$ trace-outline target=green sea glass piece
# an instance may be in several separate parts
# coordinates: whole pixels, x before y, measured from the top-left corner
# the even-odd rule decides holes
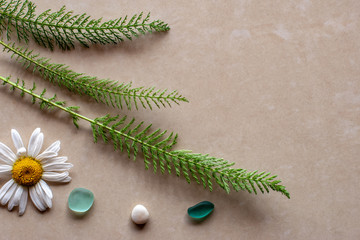
[[[70,194],[68,200],[68,205],[69,209],[75,213],[79,214],[83,214],[90,210],[92,206],[94,201],[94,197],[93,193],[89,190],[84,188],[75,188]]]
[[[206,217],[212,212],[214,208],[214,204],[208,201],[203,201],[189,208],[188,207],[188,212],[189,216],[195,219],[202,219]]]

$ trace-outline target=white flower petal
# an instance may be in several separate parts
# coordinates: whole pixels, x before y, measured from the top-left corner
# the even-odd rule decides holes
[[[23,191],[20,198],[19,207],[19,214],[20,216],[23,215],[26,209],[28,197],[28,187],[22,188],[23,190]]]
[[[38,136],[37,140],[36,141],[36,146],[35,148],[32,156],[35,158],[39,155],[41,149],[43,144],[44,137],[43,133],[40,133]]]
[[[28,146],[28,152],[29,156],[36,158],[40,151],[42,147],[44,135],[40,132],[40,128],[36,128],[38,129],[35,129],[30,138]]]
[[[60,140],[56,141],[48,147],[45,151],[56,152],[57,154],[60,149],[60,141],[58,141]]]
[[[66,183],[71,181],[71,177],[69,176],[68,176],[61,182]]]
[[[14,154],[10,148],[9,148],[4,144],[0,142],[0,160],[9,165],[12,165],[17,158],[15,154]]]
[[[43,165],[53,163],[63,163],[67,161],[69,159],[65,156],[60,156],[62,157],[57,157],[46,159],[41,160],[41,162]]]
[[[0,165],[0,175],[11,174],[12,168],[12,166],[8,165]]]
[[[60,149],[60,141],[56,141],[48,147],[44,152],[37,156],[37,159],[40,160],[44,160],[49,158],[53,158],[57,156]]]
[[[44,172],[42,178],[43,179],[46,181],[57,182],[66,182],[63,180],[66,180],[69,174],[68,172],[57,173],[55,172]]]
[[[15,200],[14,206],[18,206],[20,202],[21,197],[24,190],[24,187],[20,185],[19,185],[16,192],[15,193],[13,197]]]
[[[6,182],[0,190],[0,198],[1,200],[9,189],[15,182],[13,179],[11,179],[7,182]]]
[[[27,151],[25,147],[21,147],[23,148],[18,149],[16,154],[18,157],[25,156]]]
[[[46,194],[41,187],[39,183],[35,185],[35,189],[39,197],[41,202],[42,202],[46,209],[47,208],[51,208],[52,206],[52,202],[51,200]]]
[[[12,129],[11,132],[12,139],[14,144],[15,148],[18,150],[25,147],[24,146],[24,145],[20,135],[17,131],[18,130]]]
[[[17,188],[18,185],[15,183],[13,184],[12,184],[6,193],[1,199],[0,203],[3,205],[6,205],[15,192]]]
[[[46,207],[45,203],[43,199],[45,197],[42,195],[45,195],[41,189],[40,188],[39,184],[34,185],[33,187],[35,190],[37,194],[37,197],[38,195],[40,201],[45,207],[46,209]]]
[[[32,153],[33,151],[33,150],[35,147],[35,143],[37,138],[40,133],[41,129],[40,131],[40,128],[36,128],[33,132],[30,138],[28,145],[29,155],[30,153],[30,148]]]
[[[43,211],[47,210],[46,209],[44,205],[40,199],[40,198],[36,191],[35,187],[30,187],[29,190],[31,199],[34,204],[38,209],[38,210]]]
[[[44,151],[44,152],[37,156],[36,159],[41,161],[41,160],[45,159],[52,158],[56,157],[58,154],[57,152],[48,151]]]
[[[69,163],[50,163],[42,166],[45,172],[61,172],[69,170],[72,166],[73,168],[73,164]]]
[[[8,206],[8,210],[10,211],[12,210],[15,205],[16,207],[17,199],[18,201],[16,194],[21,187],[20,185],[15,184],[14,187],[15,185],[15,189],[13,194],[9,201]]]
[[[52,201],[46,194],[45,197],[45,201],[47,205],[48,208],[52,208]]]
[[[41,187],[48,197],[51,199],[53,198],[52,190],[51,189],[45,181],[41,180],[40,179],[39,183]]]

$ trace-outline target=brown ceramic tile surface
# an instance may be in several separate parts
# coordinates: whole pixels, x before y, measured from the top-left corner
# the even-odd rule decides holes
[[[169,175],[154,174],[144,169],[143,158],[139,157],[135,163],[124,154],[114,151],[111,145],[93,143],[90,125],[82,121],[78,131],[64,113],[48,113],[40,110],[4,87],[0,88],[1,115],[0,120],[0,141],[12,147],[10,129],[16,128],[26,142],[34,128],[40,127],[45,135],[45,146],[58,139],[62,142],[60,154],[67,156],[74,165],[71,171],[72,182],[68,184],[51,184],[54,196],[52,209],[43,213],[38,212],[29,200],[25,216],[19,217],[16,209],[9,213],[6,207],[0,207],[0,239],[293,239],[360,239],[359,220],[360,90],[360,2],[356,0],[334,1],[295,0],[291,1],[204,1],[135,1],[95,0],[67,1],[36,1],[39,12],[49,8],[58,9],[63,5],[77,13],[86,12],[92,16],[108,19],[144,11],[152,12],[151,19],[161,19],[170,24],[171,29],[168,33],[143,36],[137,39],[110,46],[93,46],[89,49],[78,47],[72,51],[49,51],[32,43],[30,47],[57,62],[68,64],[76,71],[125,82],[132,81],[134,86],[155,86],[162,89],[179,90],[190,102],[164,109],[130,111],[108,108],[59,88],[24,70],[5,53],[0,54],[0,75],[23,78],[30,86],[34,80],[40,89],[46,86],[50,95],[56,92],[59,99],[67,101],[69,105],[79,105],[83,114],[93,117],[107,114],[127,114],[154,126],[179,133],[178,149],[190,149],[236,162],[236,167],[269,171],[278,175],[291,194],[290,201],[277,192],[256,196],[243,192],[227,194],[217,186],[211,194],[199,185],[186,183],[184,179]],[[76,218],[67,210],[67,198],[72,189],[82,186],[93,191],[96,199],[93,208],[84,218]],[[206,199],[216,204],[214,213],[202,223],[194,223],[187,217],[186,208]],[[144,204],[148,209],[152,218],[142,229],[130,222],[131,209],[137,204]],[[6,180],[0,179],[1,186]]]

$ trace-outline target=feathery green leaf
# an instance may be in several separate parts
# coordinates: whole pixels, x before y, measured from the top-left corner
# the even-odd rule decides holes
[[[64,64],[52,63],[50,59],[42,57],[38,54],[33,53],[33,50],[29,50],[28,48],[18,47],[13,43],[9,45],[0,40],[0,44],[4,46],[4,51],[10,52],[12,53],[11,58],[22,64],[25,68],[37,73],[42,77],[57,85],[66,87],[70,91],[83,95],[88,95],[97,101],[113,107],[122,108],[126,106],[130,111],[134,105],[137,110],[140,101],[142,107],[152,109],[154,105],[160,108],[160,106],[166,107],[167,106],[171,107],[171,103],[179,105],[179,102],[188,102],[188,100],[176,91],[169,92],[166,90],[157,90],[153,87],[147,88],[144,87],[132,88],[130,83],[118,83],[118,82],[106,79],[100,79],[72,71],[69,67]]]
[[[13,32],[15,32],[19,41],[23,40],[27,43],[31,36],[38,44],[48,48],[53,49],[54,43],[60,48],[64,50],[70,49],[75,47],[75,42],[79,42],[82,45],[88,47],[90,43],[99,44],[117,43],[126,39],[132,40],[132,38],[146,33],[167,31],[170,29],[167,24],[160,20],[149,22],[150,17],[150,13],[146,15],[142,13],[133,15],[130,19],[127,16],[103,22],[102,19],[93,19],[85,13],[81,14],[75,14],[71,11],[67,11],[64,5],[60,10],[54,12],[47,10],[39,14],[35,14],[36,5],[30,1],[12,0],[8,1],[4,0],[0,0],[0,33],[5,32],[9,41]]]
[[[271,176],[270,173],[260,172],[256,171],[250,172],[244,169],[237,169],[231,168],[234,164],[220,158],[212,157],[206,154],[200,154],[187,150],[171,150],[176,143],[177,134],[159,130],[151,131],[151,125],[144,127],[143,122],[136,124],[134,119],[127,121],[126,117],[112,116],[108,115],[101,117],[91,119],[80,114],[71,107],[66,107],[63,102],[54,102],[55,98],[45,98],[45,91],[39,95],[33,92],[33,89],[26,89],[23,82],[20,85],[18,81],[14,83],[9,78],[5,78],[0,76],[0,80],[11,85],[11,90],[19,89],[22,95],[27,93],[34,99],[38,99],[43,106],[48,108],[52,107],[57,108],[68,113],[73,119],[76,126],[79,119],[82,119],[90,123],[93,131],[93,136],[96,143],[100,137],[106,143],[110,142],[114,145],[114,149],[120,148],[121,151],[126,151],[129,158],[133,156],[135,160],[141,150],[143,154],[145,167],[153,166],[153,171],[156,173],[159,165],[162,173],[164,173],[166,167],[170,174],[174,170],[177,176],[183,175],[188,183],[194,181],[212,190],[214,181],[229,194],[231,187],[236,191],[243,190],[257,194],[257,188],[264,194],[264,188],[267,193],[270,189],[280,192],[290,199],[289,192],[285,189],[280,180],[276,180],[276,175]]]

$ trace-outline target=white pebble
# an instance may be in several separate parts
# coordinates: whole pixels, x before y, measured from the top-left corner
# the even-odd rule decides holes
[[[134,223],[139,224],[144,224],[148,221],[149,217],[149,213],[147,209],[142,205],[136,205],[133,209],[131,214],[131,218]]]

